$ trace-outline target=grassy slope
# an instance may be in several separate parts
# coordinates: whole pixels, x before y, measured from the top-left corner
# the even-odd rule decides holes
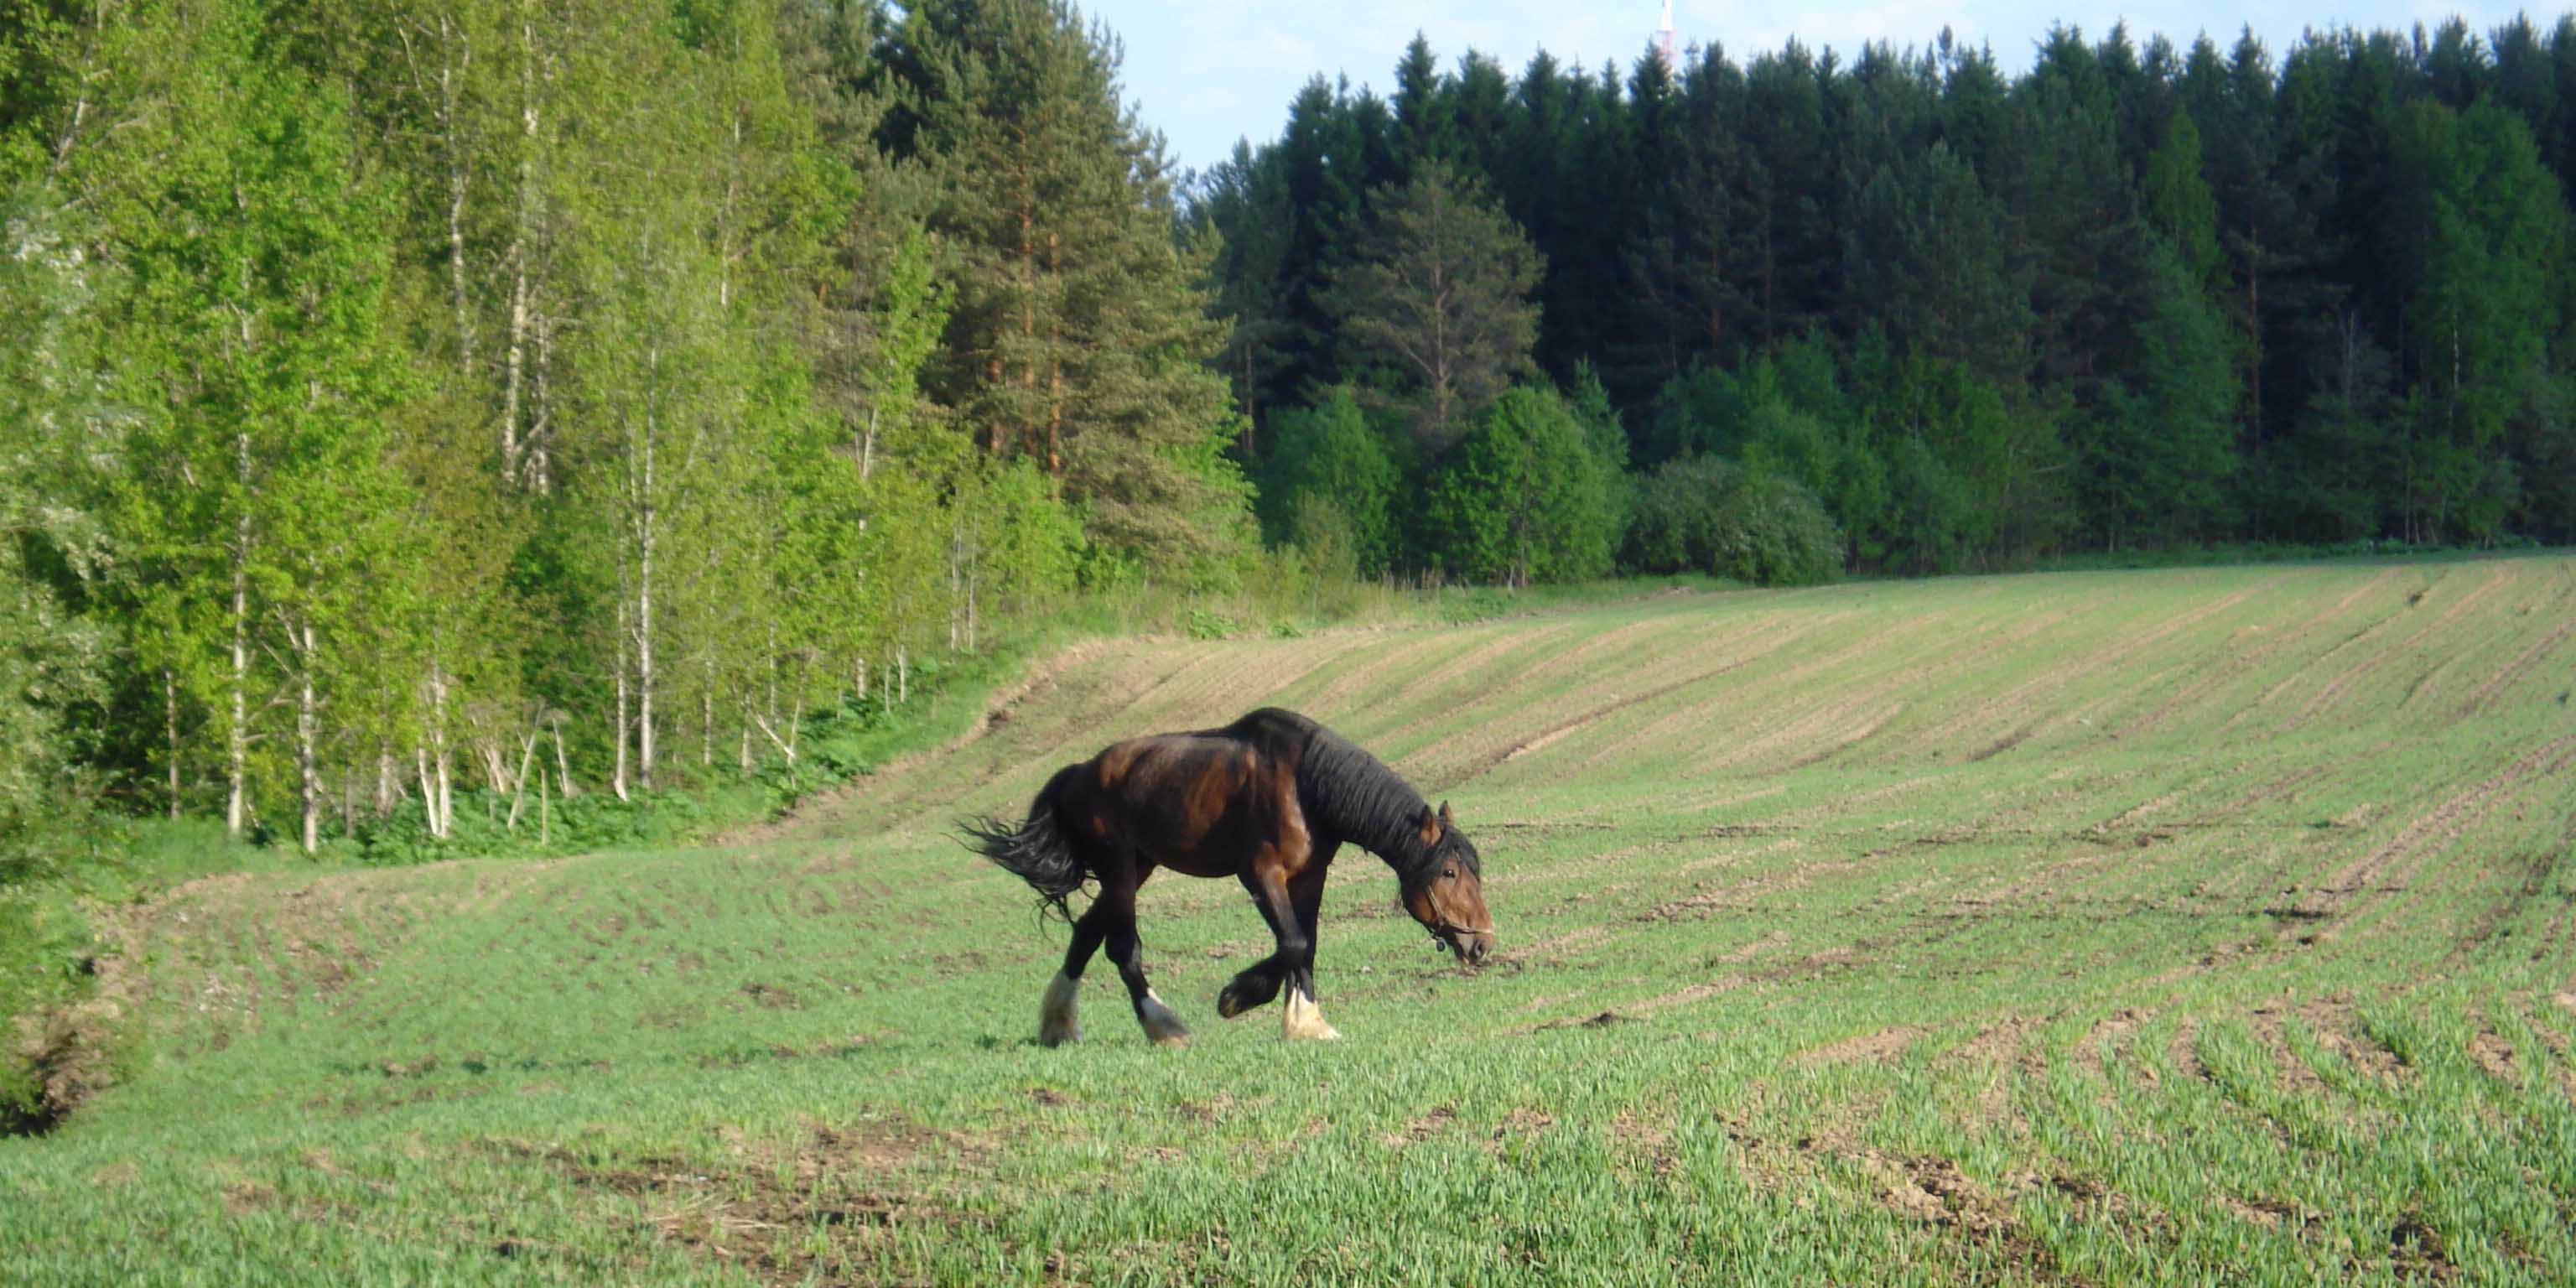
[[[1670,598],[1450,629],[1337,633],[1300,640],[1100,646],[1059,659],[978,736],[721,850],[198,882],[151,910],[109,989],[147,1017],[138,1075],[49,1139],[0,1142],[0,1282],[1312,1280],[1668,1282],[1676,1264],[1720,1265],[1741,1282],[2557,1282],[2576,1265],[2576,707],[2576,562],[2532,559],[2031,576]],[[1063,932],[1034,926],[1027,896],[942,835],[958,811],[1016,811],[1047,771],[1119,734],[1210,724],[1263,701],[1300,706],[1367,744],[1455,809],[1486,855],[1501,960],[1467,976],[1394,912],[1387,870],[1354,851],[1327,895],[1320,976],[1340,1045],[1282,1048],[1273,1011],[1221,1023],[1212,996],[1268,939],[1233,886],[1164,877],[1141,900],[1150,964],[1200,1036],[1180,1053],[1147,1047],[1106,969],[1087,981],[1086,1044],[1049,1052],[1026,1041]]]

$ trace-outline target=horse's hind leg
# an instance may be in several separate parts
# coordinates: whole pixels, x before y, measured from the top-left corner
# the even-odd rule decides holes
[[[1141,880],[1124,885],[1119,899],[1103,901],[1112,907],[1112,919],[1107,926],[1107,941],[1110,959],[1119,969],[1123,982],[1127,985],[1138,1021],[1150,1039],[1161,1044],[1181,1044],[1190,1036],[1187,1026],[1150,988],[1142,956],[1141,940],[1134,919],[1134,892]]]
[[[1059,973],[1050,984],[1043,999],[1038,1041],[1050,1047],[1078,1041],[1077,1007],[1080,976],[1108,933],[1109,917],[1101,901],[1096,900],[1074,924],[1072,940]]]

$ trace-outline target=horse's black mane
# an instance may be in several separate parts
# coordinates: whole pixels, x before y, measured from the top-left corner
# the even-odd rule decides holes
[[[1437,865],[1436,848],[1423,844],[1419,827],[1427,806],[1418,793],[1376,757],[1306,717],[1276,709],[1266,709],[1246,718],[1245,724],[1260,722],[1292,737],[1303,735],[1303,744],[1296,763],[1299,798],[1311,824],[1335,838],[1363,846],[1393,867],[1404,889],[1413,890],[1429,879]]]

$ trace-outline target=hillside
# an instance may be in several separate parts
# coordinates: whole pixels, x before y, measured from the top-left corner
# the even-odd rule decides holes
[[[2576,1259],[2576,559],[2538,557],[1964,579],[1658,598],[1459,627],[1092,645],[1046,663],[970,737],[732,844],[695,851],[201,881],[131,918],[106,988],[136,1019],[135,1074],[49,1138],[0,1141],[0,1281],[756,1282],[1668,1281],[1685,1265],[1749,1283],[2555,1282]],[[1111,971],[1088,978],[1085,1044],[1050,1052],[1028,1041],[1064,933],[946,834],[960,812],[1016,813],[1051,770],[1125,734],[1213,724],[1262,703],[1301,708],[1376,751],[1455,814],[1483,851],[1500,944],[1482,971],[1458,969],[1394,909],[1388,870],[1349,851],[1325,900],[1318,978],[1342,1044],[1282,1047],[1272,1011],[1220,1022],[1213,995],[1269,938],[1235,885],[1160,877],[1139,900],[1155,983],[1198,1031],[1186,1050],[1153,1049],[1127,1018]]]

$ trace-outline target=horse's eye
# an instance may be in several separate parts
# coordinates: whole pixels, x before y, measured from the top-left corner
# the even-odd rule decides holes
[[[1447,879],[1454,879],[1458,873],[1453,865],[1444,869],[1443,877]]]

